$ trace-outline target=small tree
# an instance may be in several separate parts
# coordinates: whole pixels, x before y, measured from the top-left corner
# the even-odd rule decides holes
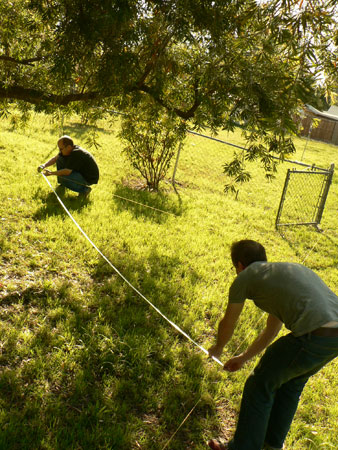
[[[184,139],[186,130],[184,122],[176,117],[169,115],[165,112],[161,114],[158,112],[154,113],[141,111],[141,113],[135,112],[125,117],[122,122],[122,126],[120,136],[125,145],[123,150],[131,164],[142,176],[145,180],[148,189],[152,191],[158,191],[160,181],[164,179],[170,166],[171,161],[179,145]]]

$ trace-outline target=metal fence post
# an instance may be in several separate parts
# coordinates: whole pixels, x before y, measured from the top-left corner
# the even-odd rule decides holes
[[[321,196],[317,214],[316,219],[317,227],[321,221],[323,213],[327,198],[329,190],[331,185],[335,166],[332,162],[325,181],[325,186],[324,184],[323,192]]]
[[[279,224],[279,221],[283,206],[285,199],[287,189],[290,177],[291,170],[289,169],[287,169],[287,175],[285,181],[283,190],[279,206],[276,218],[275,224],[275,228],[277,229]]]

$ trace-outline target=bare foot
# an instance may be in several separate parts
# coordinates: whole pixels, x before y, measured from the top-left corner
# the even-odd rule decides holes
[[[208,446],[213,450],[224,450],[228,449],[228,445],[223,441],[219,439],[212,439],[208,441]]]

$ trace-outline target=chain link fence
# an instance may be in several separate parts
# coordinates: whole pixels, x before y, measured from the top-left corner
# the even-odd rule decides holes
[[[334,169],[333,163],[329,170],[320,169],[311,167],[311,170],[302,170],[288,169],[276,219],[276,227],[292,225],[312,225],[319,226],[323,213],[327,197],[332,180]]]
[[[253,175],[253,180],[241,187],[242,194],[254,200],[257,190],[263,190],[265,203],[261,205],[263,210],[271,209],[275,206],[277,212],[275,222],[276,230],[283,226],[308,225],[313,225],[319,228],[334,172],[334,163],[329,169],[321,168],[294,160],[284,159],[283,164],[301,167],[303,169],[287,168],[286,177],[284,166],[279,166],[279,170],[274,179],[269,181],[264,178],[264,169],[259,169],[257,163],[249,163],[250,171]],[[242,153],[244,159],[247,149],[240,143],[241,139],[231,142],[218,137],[217,138],[188,130],[188,145],[194,146],[196,150],[194,163],[203,165],[203,153],[207,151],[210,161],[210,152],[215,158],[215,167],[220,161],[220,155],[224,156],[223,164],[233,156],[231,150]],[[178,168],[182,169],[183,165],[179,163],[184,145],[180,144],[178,149],[171,180],[172,185],[176,190],[176,173]],[[222,168],[218,165],[219,169],[218,174],[213,170],[212,177],[219,178],[222,174]],[[210,177],[206,170],[201,169],[201,175]],[[124,114],[117,111],[109,111],[115,114]],[[302,156],[308,143],[307,139]],[[277,156],[272,158],[280,160]]]
[[[256,163],[251,163],[250,170],[253,174],[253,180],[241,187],[241,194],[247,197],[248,201],[255,198],[255,194],[260,190],[264,192],[264,200],[266,204],[262,205],[262,210],[274,208],[276,212],[275,229],[285,226],[298,225],[313,225],[319,228],[334,171],[333,163],[328,170],[289,159],[283,159],[286,166],[286,178],[285,174],[285,165],[280,165],[275,180],[269,181],[264,178],[264,170]],[[231,149],[242,153],[244,158],[247,150],[243,146],[221,139],[190,131],[188,135],[188,144],[202,151],[196,151],[196,162],[204,152],[208,152],[208,156],[215,154],[215,162],[217,160],[216,155],[222,155],[223,164],[233,156]],[[177,156],[172,181],[174,186],[181,151],[180,147]],[[300,169],[290,168],[291,164]],[[273,157],[278,160],[278,157]]]

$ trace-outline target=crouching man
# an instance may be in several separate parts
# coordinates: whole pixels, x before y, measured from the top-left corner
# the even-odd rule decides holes
[[[59,153],[44,164],[40,165],[38,169],[39,172],[43,170],[44,175],[49,176],[54,175],[58,177],[58,182],[62,186],[79,193],[79,196],[88,196],[91,191],[90,185],[97,184],[99,177],[99,168],[94,158],[89,152],[74,144],[72,139],[68,136],[62,136],[58,141]],[[45,168],[56,164],[57,170],[55,171],[51,171]]]
[[[314,272],[300,264],[281,262],[267,263],[265,248],[259,243],[251,240],[243,240],[234,243],[231,248],[231,256],[237,275],[229,290],[229,302],[224,316],[219,324],[216,344],[209,351],[209,355],[219,358],[224,347],[232,337],[237,320],[247,299],[253,300],[256,306],[269,314],[263,331],[243,353],[228,360],[224,365],[224,369],[232,372],[241,369],[246,362],[266,348],[274,339],[284,324],[290,333],[278,339],[269,346],[252,374],[248,378],[244,387],[237,427],[233,438],[228,444],[214,438],[207,443],[212,450],[244,450],[281,449],[296,411],[301,393],[308,379],[338,355],[338,298]]]

